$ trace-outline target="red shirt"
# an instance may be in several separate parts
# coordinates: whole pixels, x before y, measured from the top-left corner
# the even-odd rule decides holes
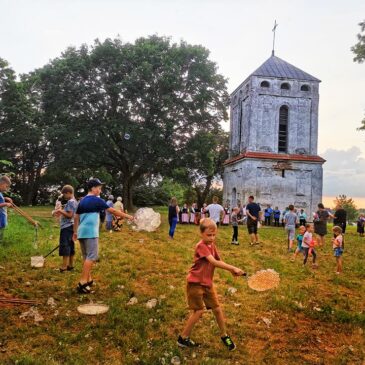
[[[208,261],[206,257],[212,255],[216,260],[220,260],[220,256],[214,243],[208,245],[204,241],[200,241],[195,248],[194,259],[194,263],[189,272],[186,280],[190,283],[197,283],[204,286],[211,287],[215,268],[215,266]]]

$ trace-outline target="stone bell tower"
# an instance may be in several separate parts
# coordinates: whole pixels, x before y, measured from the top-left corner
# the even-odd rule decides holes
[[[317,155],[319,88],[320,80],[277,57],[274,54],[247,78],[230,96],[230,128],[229,159],[225,162],[224,181],[224,199],[230,201],[231,206],[236,205],[239,199],[243,204],[251,194],[255,196],[258,203],[278,206],[281,210],[291,204],[298,208],[304,208],[308,215],[315,210],[316,206],[322,199],[322,189],[323,179],[322,164],[326,161]]]

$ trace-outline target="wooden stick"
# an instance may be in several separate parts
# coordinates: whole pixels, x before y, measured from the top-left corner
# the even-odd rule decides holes
[[[4,298],[0,298],[0,302],[8,303],[19,304],[36,304],[38,303],[34,300],[29,300],[17,298],[10,298],[2,297]]]
[[[40,223],[36,221],[26,213],[18,207],[17,207],[13,202],[12,205],[15,211],[22,216],[29,222],[34,226],[36,227],[37,226],[41,227]]]

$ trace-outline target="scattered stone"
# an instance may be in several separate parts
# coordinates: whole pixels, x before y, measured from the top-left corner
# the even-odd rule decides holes
[[[194,359],[198,356],[197,355],[194,351],[192,354],[192,358]]]
[[[236,293],[237,291],[237,289],[233,287],[229,287],[231,288],[228,288],[227,293],[228,291],[228,294],[232,295]]]
[[[89,346],[88,349],[89,352],[93,351],[93,347],[91,346]]]
[[[88,338],[90,337],[90,333],[88,333],[83,337]]]
[[[127,304],[128,305],[134,305],[138,303],[138,299],[136,297],[132,297]]]
[[[174,290],[176,288],[172,285],[168,285],[170,286],[168,287],[170,290]]]
[[[242,304],[243,303],[234,303],[234,307],[240,307]]]
[[[123,285],[117,285],[117,288],[121,290],[122,290],[126,287]]]
[[[355,350],[353,346],[351,345],[348,347],[351,352],[354,352]]]
[[[139,239],[139,243],[144,243],[144,239]]]
[[[315,307],[312,309],[318,312],[322,312],[322,309],[319,307]]]
[[[173,358],[172,356],[171,363],[173,365],[180,365],[181,363],[181,361],[179,357],[178,356],[174,356]]]
[[[152,298],[154,299],[150,299],[146,304],[146,306],[149,310],[150,309],[154,308],[157,304],[158,302],[156,298]]]
[[[304,309],[305,307],[301,302],[295,301],[294,302],[299,309]]]
[[[44,320],[43,316],[39,313],[37,308],[33,307],[31,307],[29,311],[23,312],[19,317],[19,318],[24,319],[30,317],[28,318],[33,318],[35,323],[36,323],[40,322]]]
[[[263,317],[261,318],[263,322],[268,326],[266,327],[270,327],[270,326],[272,322],[269,318]]]
[[[31,281],[30,283],[29,281],[24,284],[28,287],[32,286]]]
[[[47,305],[51,306],[51,308],[55,308],[56,307],[56,303],[53,297],[49,297],[47,301]]]

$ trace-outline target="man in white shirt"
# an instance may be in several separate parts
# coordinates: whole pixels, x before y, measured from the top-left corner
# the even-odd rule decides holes
[[[207,212],[209,212],[209,216],[219,227],[224,210],[224,208],[219,204],[218,203],[218,198],[219,197],[215,196],[213,198],[213,203],[207,206],[208,207],[204,210]]]

